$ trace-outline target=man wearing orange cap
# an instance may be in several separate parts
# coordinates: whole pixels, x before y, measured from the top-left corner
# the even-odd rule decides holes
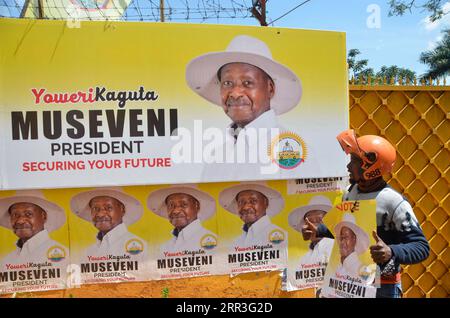
[[[429,256],[429,244],[422,231],[409,202],[400,194],[388,185],[382,176],[391,172],[396,158],[396,150],[386,139],[373,135],[368,135],[357,138],[353,130],[347,130],[336,136],[344,152],[351,155],[351,159],[347,167],[349,172],[351,184],[343,196],[343,201],[376,200],[376,206],[377,231],[372,233],[376,244],[369,247],[373,261],[380,267],[381,275],[381,286],[377,290],[377,298],[398,298],[402,297],[400,268],[400,264],[415,264],[423,261]],[[313,230],[317,230],[319,236],[325,236],[327,231],[324,225],[315,226],[308,222],[309,227]]]

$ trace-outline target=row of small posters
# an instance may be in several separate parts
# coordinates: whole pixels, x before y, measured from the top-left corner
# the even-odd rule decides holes
[[[371,233],[375,228],[375,201],[341,202],[341,178],[325,179],[307,179],[284,181],[219,183],[191,185],[137,186],[118,188],[99,188],[8,191],[0,191],[0,293],[40,291],[71,288],[86,284],[159,280],[263,271],[280,271],[284,276],[282,288],[289,291],[311,288],[321,288],[321,297],[374,297],[376,265],[371,260],[368,247],[374,243]],[[316,225],[322,220],[338,240],[327,238],[317,240],[302,231],[306,218]],[[348,229],[353,233],[353,247],[349,239]],[[321,183],[329,191],[319,192]]]

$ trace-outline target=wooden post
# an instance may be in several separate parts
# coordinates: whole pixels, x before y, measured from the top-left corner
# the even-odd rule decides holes
[[[38,11],[39,15],[38,17],[39,19],[43,19],[44,17],[43,2],[43,0],[38,0]]]
[[[160,21],[163,22],[165,21],[164,16],[164,0],[160,0]]]
[[[268,25],[266,21],[266,0],[258,0],[253,6],[251,11],[255,18],[259,21],[261,26],[266,26]],[[259,12],[255,7],[259,5],[261,12]]]

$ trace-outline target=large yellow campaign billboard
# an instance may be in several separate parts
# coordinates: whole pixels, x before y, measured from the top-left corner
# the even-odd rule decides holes
[[[64,21],[0,19],[0,131],[0,189],[50,188],[241,181],[346,176],[345,159],[334,137],[348,127],[348,109],[345,34],[339,32],[234,26],[82,21],[78,28],[69,27]]]

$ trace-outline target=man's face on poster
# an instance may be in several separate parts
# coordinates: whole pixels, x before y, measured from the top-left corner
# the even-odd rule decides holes
[[[236,197],[239,215],[242,221],[249,226],[257,221],[266,214],[266,210],[268,206],[268,198],[261,193],[257,191],[251,190],[245,190],[238,193]]]
[[[343,226],[341,229],[339,239],[339,246],[341,257],[344,259],[349,255],[355,251],[356,242],[357,238],[355,234],[350,228]]]
[[[166,198],[166,203],[169,220],[170,222],[176,229],[181,230],[192,222],[197,219],[197,217],[200,207],[199,201],[190,195],[182,193],[179,193],[170,195]]]
[[[13,231],[23,242],[29,239],[39,232],[43,230],[45,223],[47,219],[47,214],[42,208],[37,205],[30,203],[22,202],[24,203],[17,203],[12,205],[9,209],[10,220]]]
[[[244,127],[265,112],[270,109],[270,101],[273,96],[275,91],[275,87],[273,82],[267,74],[259,68],[249,64],[243,63],[232,63],[224,65],[219,71],[220,89],[223,110],[232,121],[240,127]]]
[[[118,225],[122,223],[123,217],[125,214],[125,208],[123,204],[118,200],[112,197],[106,196],[99,196],[92,199],[89,204],[91,211],[92,222],[97,229],[104,234],[105,234],[114,228]]]

